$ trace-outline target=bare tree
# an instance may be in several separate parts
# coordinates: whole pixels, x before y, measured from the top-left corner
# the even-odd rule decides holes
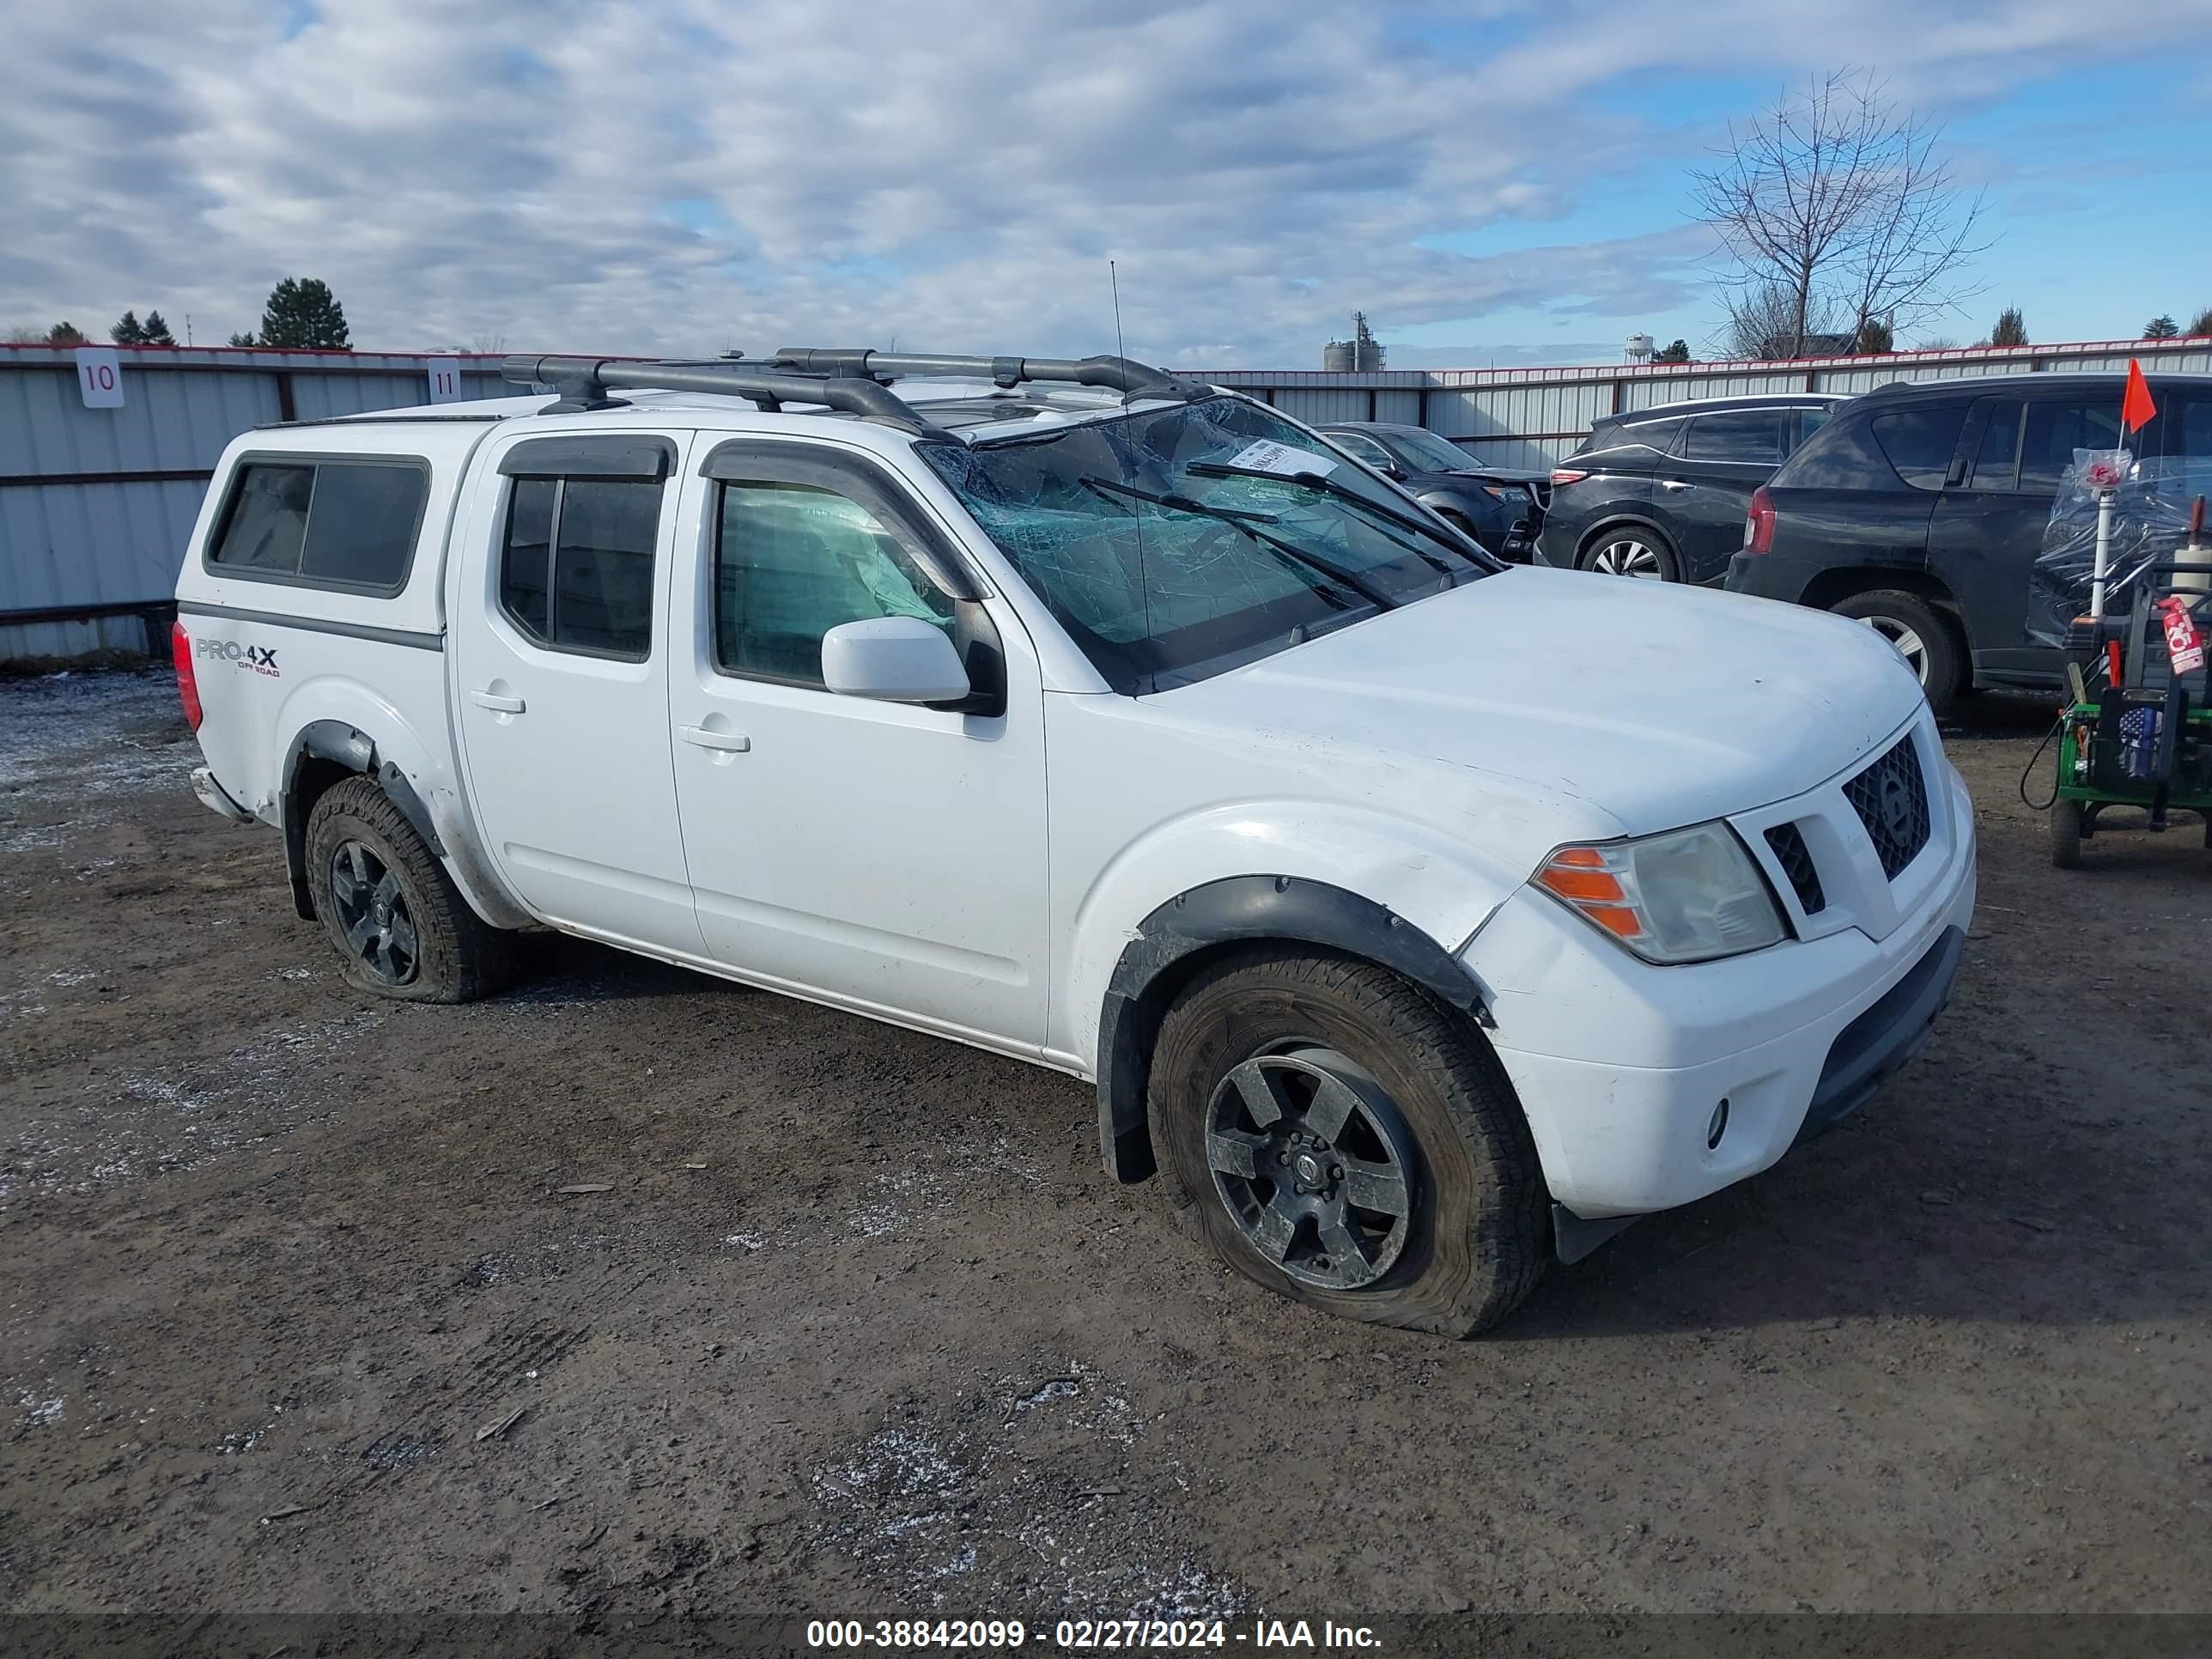
[[[2208,307],[2197,313],[2185,331],[2189,337],[2212,336],[2212,307]]]
[[[477,332],[473,337],[471,349],[476,354],[489,355],[500,355],[507,352],[508,337],[502,331],[489,331]]]
[[[1804,356],[1808,337],[1831,332],[1834,307],[1828,295],[1817,292],[1806,299],[1788,283],[1770,279],[1735,285],[1723,293],[1726,319],[1713,343],[1719,356],[1732,361],[1771,361]]]
[[[1942,129],[1888,100],[1881,82],[1866,75],[1843,70],[1778,99],[1740,130],[1733,122],[1721,164],[1692,173],[1695,216],[1717,233],[1731,268],[1723,278],[1732,335],[1747,294],[1763,315],[1772,289],[1789,299],[1789,356],[1803,352],[1807,335],[1830,331],[1820,321],[1840,321],[1854,338],[1877,316],[1892,328],[1954,307],[1980,289],[1962,282],[1964,269],[1990,244],[1975,240],[1984,205],[1979,194],[1968,198],[1939,149]]]

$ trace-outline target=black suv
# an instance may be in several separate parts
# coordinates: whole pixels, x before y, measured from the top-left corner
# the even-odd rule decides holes
[[[1720,582],[1741,540],[1749,496],[1844,399],[1832,395],[1801,392],[1680,402],[1601,418],[1578,449],[1551,472],[1552,495],[1535,553],[1536,562],[1629,576],[1701,584]]]
[[[1526,562],[1542,517],[1546,474],[1519,469],[1485,468],[1449,440],[1419,426],[1384,422],[1332,422],[1316,428],[1346,453],[1389,477],[1500,558]]]
[[[1940,709],[1966,689],[1996,685],[2054,687],[2063,672],[2059,654],[2027,634],[2033,562],[2039,554],[2060,477],[2076,450],[2125,447],[2137,457],[2212,458],[2212,375],[2152,376],[2155,417],[2123,444],[2118,417],[2126,377],[2115,373],[2064,373],[1886,385],[1844,406],[1754,495],[1726,583],[1729,590],[1820,607],[1864,622],[1891,639],[1918,671],[1931,704]]]

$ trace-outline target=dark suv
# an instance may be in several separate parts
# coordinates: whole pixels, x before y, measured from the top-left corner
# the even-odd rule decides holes
[[[1539,563],[1637,577],[1703,584],[1718,583],[1742,539],[1742,521],[1751,495],[1843,399],[1836,396],[1802,392],[1680,402],[1601,418],[1579,448],[1552,471],[1552,494],[1534,556]]]
[[[2126,447],[2137,457],[2212,458],[2212,376],[2151,377],[2156,416],[2123,445],[2119,424],[2124,374],[2072,372],[1883,386],[1844,406],[1754,495],[1726,583],[1730,591],[1808,605],[1863,621],[1890,638],[1918,671],[1932,705],[1940,709],[1970,686],[2056,686],[2063,669],[2057,652],[2031,641],[2027,631],[2031,578],[2061,475],[2077,449]]]
[[[1347,453],[1392,479],[1498,556],[1519,563],[1528,561],[1536,527],[1542,519],[1546,474],[1517,469],[1485,467],[1449,440],[1417,425],[1363,422],[1324,424],[1316,428]]]

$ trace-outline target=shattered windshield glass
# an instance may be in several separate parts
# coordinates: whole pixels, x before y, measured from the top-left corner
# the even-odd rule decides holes
[[[1261,404],[1219,395],[1196,403],[968,447],[935,443],[916,447],[1115,690],[1132,696],[1188,683],[1499,568],[1482,552]]]

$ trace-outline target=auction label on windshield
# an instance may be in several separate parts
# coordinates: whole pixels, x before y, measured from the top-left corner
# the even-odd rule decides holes
[[[1268,440],[1253,442],[1230,459],[1228,465],[1241,470],[1263,471],[1285,477],[1304,474],[1325,476],[1335,469],[1336,461],[1319,453]]]

